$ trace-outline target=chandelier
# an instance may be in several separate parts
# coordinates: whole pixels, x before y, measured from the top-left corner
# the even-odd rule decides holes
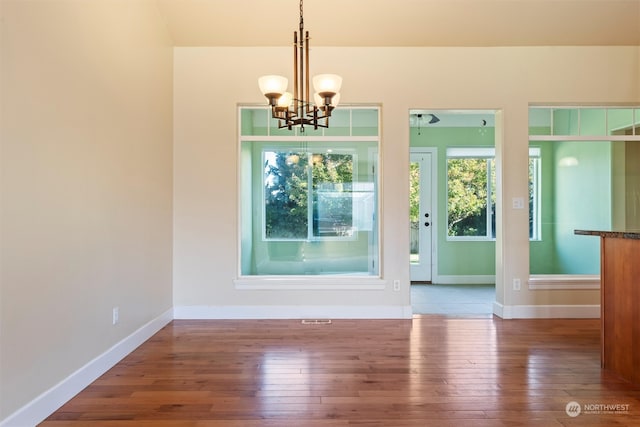
[[[261,76],[258,81],[261,92],[269,101],[273,118],[278,120],[278,127],[291,129],[298,125],[303,133],[305,126],[311,126],[315,129],[329,127],[329,119],[332,111],[339,103],[342,78],[334,74],[321,74],[313,77],[314,95],[313,102],[310,97],[309,70],[309,32],[304,33],[303,10],[303,0],[300,0],[300,13],[299,32],[294,32],[293,93],[287,92],[288,78],[276,75]]]

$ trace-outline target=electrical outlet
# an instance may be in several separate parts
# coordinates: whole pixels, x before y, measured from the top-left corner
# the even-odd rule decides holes
[[[521,279],[519,278],[514,278],[513,281],[513,290],[516,291],[520,291],[521,289]]]
[[[394,280],[393,283],[393,290],[397,292],[398,291],[400,291],[400,281],[398,280]]]
[[[114,307],[112,313],[112,324],[115,325],[119,322],[119,307]]]

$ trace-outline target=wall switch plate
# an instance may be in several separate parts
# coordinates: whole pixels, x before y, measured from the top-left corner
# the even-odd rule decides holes
[[[400,281],[398,280],[394,280],[393,283],[393,290],[396,291],[400,291]]]
[[[520,197],[514,197],[512,200],[512,205],[513,209],[524,209],[525,207],[524,198]]]
[[[114,307],[112,313],[112,324],[115,325],[119,322],[119,307]]]
[[[516,291],[520,291],[521,289],[521,280],[518,278],[514,278],[513,281],[513,290]]]

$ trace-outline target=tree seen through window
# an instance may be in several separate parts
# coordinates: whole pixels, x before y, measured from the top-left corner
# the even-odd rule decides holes
[[[338,237],[351,236],[353,232],[353,155],[329,152],[323,153],[309,153],[302,151],[264,151],[265,216],[265,238],[270,239],[315,239],[325,237]]]
[[[449,158],[447,164],[448,186],[448,236],[457,236],[495,237],[495,222],[494,218],[495,202],[495,171],[493,159],[477,158]]]

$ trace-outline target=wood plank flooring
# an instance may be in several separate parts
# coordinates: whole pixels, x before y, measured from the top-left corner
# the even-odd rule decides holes
[[[329,325],[303,324],[298,320],[174,321],[40,424],[45,427],[74,426],[110,427],[115,426],[199,426],[251,427],[316,426],[324,427],[369,426],[473,426],[640,426],[640,386],[633,386],[600,368],[600,320],[517,320],[453,318],[434,315],[416,317],[412,320],[335,320]],[[574,417],[567,415],[566,406],[575,401],[582,412]]]

